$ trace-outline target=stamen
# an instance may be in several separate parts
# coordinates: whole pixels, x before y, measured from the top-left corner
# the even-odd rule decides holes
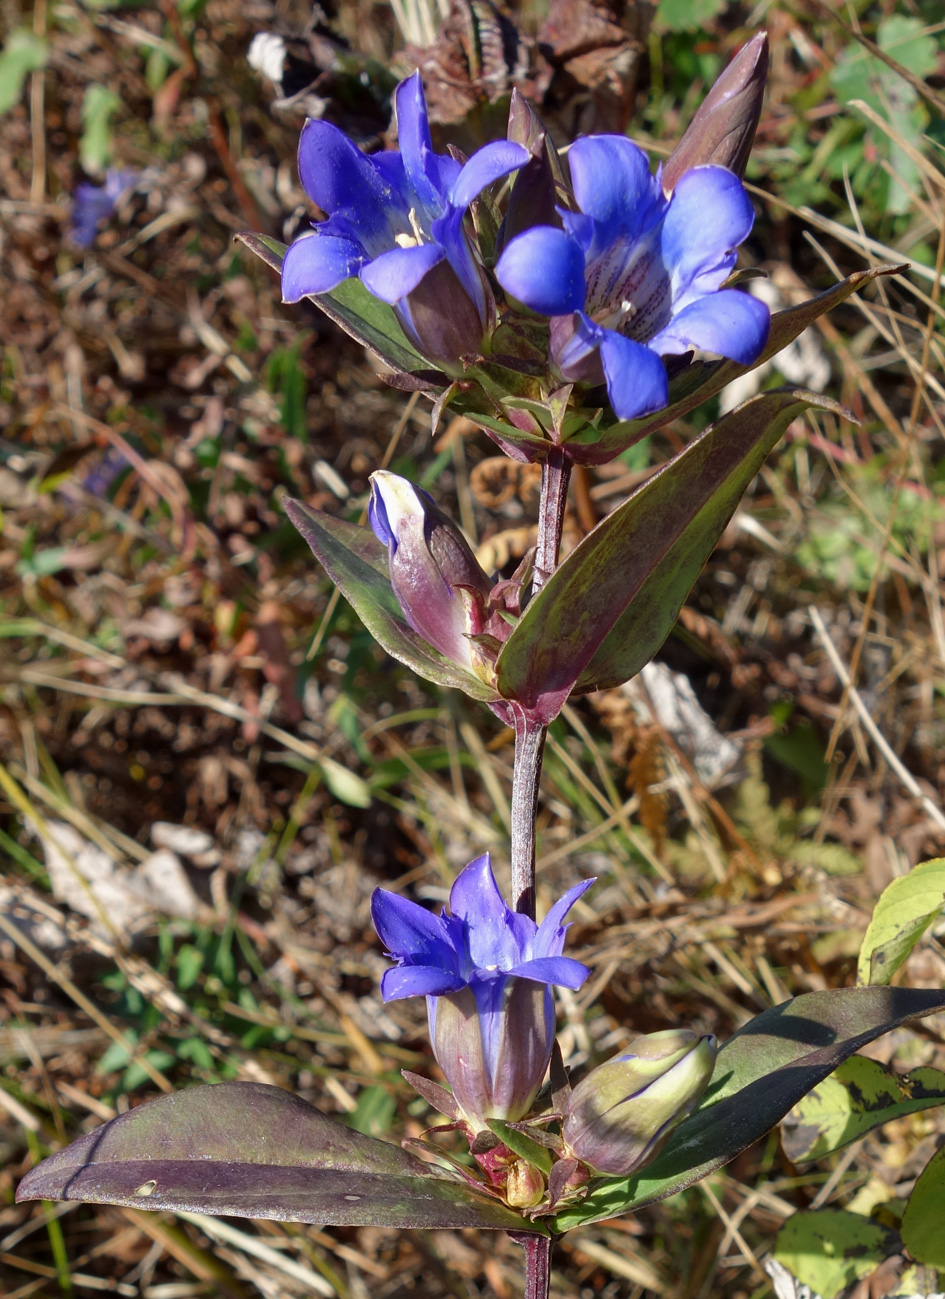
[[[419,246],[429,241],[420,224],[415,208],[411,208],[408,215],[408,219],[413,233],[408,235],[405,231],[394,236],[395,243],[402,248],[410,248]]]

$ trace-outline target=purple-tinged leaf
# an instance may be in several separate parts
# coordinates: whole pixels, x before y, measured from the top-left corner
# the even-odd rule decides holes
[[[115,1204],[152,1210],[176,1210],[336,1225],[376,1225],[392,1227],[477,1227],[491,1229],[523,1228],[523,1219],[501,1203],[449,1179],[392,1144],[367,1137],[330,1119],[291,1093],[257,1083],[220,1083],[163,1096],[114,1119],[43,1162],[21,1181],[16,1200],[59,1199]]]
[[[430,386],[430,362],[412,347],[390,306],[372,296],[358,278],[354,277],[344,281],[328,293],[309,296],[323,312],[353,338],[378,356],[396,372],[420,375],[423,388]],[[287,247],[269,236],[245,231],[235,237],[276,271],[280,271]],[[444,374],[439,380],[444,387],[449,381]]]
[[[428,680],[464,691],[467,695],[488,703],[498,699],[497,694],[471,672],[465,672],[436,650],[408,625],[390,583],[387,548],[370,529],[313,509],[302,502],[286,498],[284,503],[287,514],[335,583],[352,605],[366,627],[387,652]]]
[[[634,676],[660,648],[691,588],[748,485],[791,420],[812,405],[844,413],[835,403],[802,390],[779,389],[754,397],[705,431],[595,528],[561,564],[528,607],[497,658],[497,680],[504,697],[517,699],[544,721],[555,717],[570,692],[612,687]]]
[[[873,1040],[903,1023],[945,1010],[945,993],[940,990],[866,987],[805,994],[766,1011],[749,1022],[719,1050],[712,1080],[698,1109],[680,1125],[659,1157],[634,1176],[594,1180],[587,1200],[558,1214],[551,1222],[556,1232],[626,1213],[685,1189],[727,1162],[770,1130],[791,1108],[848,1057]]]

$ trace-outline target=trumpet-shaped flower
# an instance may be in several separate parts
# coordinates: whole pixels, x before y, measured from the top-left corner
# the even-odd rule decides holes
[[[588,879],[570,889],[550,910],[540,926],[527,916],[511,911],[501,897],[491,867],[488,853],[472,861],[453,882],[448,911],[438,917],[415,903],[384,890],[376,889],[372,901],[373,924],[397,966],[385,972],[380,988],[385,1001],[426,994],[435,1056],[466,1118],[475,1130],[483,1129],[488,1118],[518,1119],[528,1112],[549,1063],[554,1037],[554,1009],[551,985],[580,988],[590,972],[580,962],[563,956],[567,912],[593,881]]]
[[[400,148],[366,156],[333,124],[310,119],[302,130],[298,159],[300,179],[307,193],[329,217],[288,247],[282,269],[283,299],[291,303],[307,295],[326,293],[349,277],[357,274],[372,294],[393,306],[406,333],[422,353],[441,364],[456,364],[463,354],[477,351],[494,320],[495,303],[462,225],[467,207],[483,189],[523,164],[529,156],[523,145],[498,140],[477,151],[465,164],[433,152],[423,91],[418,72],[399,85],[395,97]]]
[[[568,153],[577,212],[558,210],[564,228],[537,226],[512,239],[498,263],[496,274],[506,292],[534,311],[551,317],[551,358],[566,380],[606,383],[611,404],[620,419],[636,418],[661,409],[668,403],[668,380],[662,358],[695,348],[748,364],[754,363],[768,339],[768,307],[745,293],[720,287],[734,267],[737,247],[750,233],[754,214],[740,179],[718,165],[694,167],[677,181],[671,197],[665,196],[658,176],[651,175],[645,154],[627,138],[607,135],[578,140]]]

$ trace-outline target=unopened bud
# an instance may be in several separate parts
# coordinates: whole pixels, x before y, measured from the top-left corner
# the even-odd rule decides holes
[[[540,1203],[545,1193],[545,1182],[540,1170],[524,1160],[516,1160],[509,1169],[506,1191],[506,1199],[510,1206],[518,1208],[530,1208]]]
[[[377,471],[371,475],[372,488],[368,514],[373,533],[388,546],[391,585],[409,625],[432,646],[456,664],[475,671],[482,666],[471,636],[482,631],[482,609],[492,586],[458,527],[438,508],[429,495],[405,479],[388,471]]]
[[[661,172],[662,188],[667,195],[671,194],[682,175],[693,167],[710,164],[726,167],[741,178],[744,174],[760,115],[768,67],[768,40],[766,32],[760,32],[742,48],[713,85]]]
[[[692,1112],[712,1076],[717,1047],[713,1035],[701,1036],[689,1030],[668,1030],[637,1037],[621,1055],[592,1071],[571,1093],[562,1130],[565,1143],[573,1155],[599,1172],[620,1175],[630,1174],[655,1158],[675,1127]]]

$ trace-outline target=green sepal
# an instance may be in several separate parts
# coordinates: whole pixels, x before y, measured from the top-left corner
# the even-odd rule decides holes
[[[515,1155],[536,1167],[547,1176],[551,1172],[552,1160],[548,1149],[534,1141],[524,1133],[504,1120],[490,1119],[486,1121],[489,1128]]]

